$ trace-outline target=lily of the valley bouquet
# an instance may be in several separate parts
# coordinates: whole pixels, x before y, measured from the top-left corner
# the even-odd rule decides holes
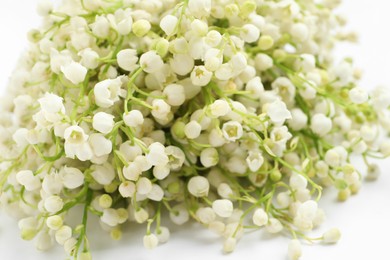
[[[167,241],[170,235],[168,222],[181,225],[191,220],[220,235],[225,253],[233,251],[246,230],[258,230],[270,233],[282,233],[292,238],[287,251],[291,260],[301,256],[301,241],[335,243],[340,237],[340,231],[334,228],[318,236],[312,236],[312,231],[324,221],[325,213],[318,205],[323,189],[333,185],[338,191],[338,198],[343,201],[359,191],[364,177],[375,179],[379,172],[378,166],[369,162],[370,157],[383,158],[390,154],[390,142],[382,139],[390,128],[389,106],[390,94],[381,87],[369,93],[358,85],[360,73],[353,68],[351,60],[335,61],[331,50],[338,41],[354,40],[354,35],[342,31],[345,20],[333,12],[340,0],[241,0],[65,0],[55,8],[49,0],[39,2],[38,11],[43,18],[41,27],[29,33],[30,47],[20,60],[1,104],[0,131],[0,184],[2,209],[17,218],[23,239],[34,240],[38,250],[45,250],[56,244],[63,246],[68,255],[78,259],[91,259],[86,229],[92,217],[97,216],[103,229],[114,239],[121,239],[121,228],[131,222],[144,223],[143,245],[150,249]],[[79,225],[71,225],[68,218],[71,211],[80,211]],[[350,159],[358,155],[365,162],[367,169],[355,167]]]

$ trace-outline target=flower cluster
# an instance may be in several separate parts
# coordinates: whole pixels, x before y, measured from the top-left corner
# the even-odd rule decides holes
[[[380,87],[370,93],[358,86],[359,73],[348,59],[335,63],[331,51],[336,41],[355,39],[352,34],[343,34],[340,29],[346,21],[332,11],[341,2],[337,0],[247,0],[243,1],[223,0],[65,0],[55,9],[50,0],[42,0],[38,6],[38,12],[43,18],[42,27],[29,33],[30,48],[22,57],[1,102],[0,136],[0,200],[2,208],[18,219],[22,237],[27,240],[34,239],[38,250],[46,250],[56,243],[62,246],[69,255],[83,259],[91,258],[86,232],[89,216],[98,215],[103,229],[108,231],[113,239],[121,239],[121,228],[128,222],[145,223],[146,231],[143,241],[146,248],[153,248],[169,239],[169,229],[162,225],[161,216],[166,213],[174,224],[181,225],[191,219],[222,236],[224,252],[232,252],[245,230],[260,229],[270,233],[286,233],[293,237],[287,251],[290,259],[298,259],[301,255],[301,239],[335,244],[341,236],[337,229],[332,229],[314,239],[308,235],[324,221],[325,212],[317,206],[324,188],[334,185],[341,201],[358,192],[364,175],[363,170],[354,166],[350,158],[356,154],[362,157],[367,166],[367,179],[376,179],[379,173],[378,166],[369,162],[367,157],[382,158],[390,156],[390,142],[382,138],[390,129],[390,93]],[[71,226],[67,213],[81,205],[83,209],[80,225]]]

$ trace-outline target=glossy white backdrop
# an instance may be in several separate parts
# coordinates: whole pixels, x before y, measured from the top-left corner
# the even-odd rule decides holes
[[[322,200],[321,205],[327,213],[327,220],[323,227],[324,229],[336,226],[340,228],[343,233],[342,239],[337,246],[304,246],[302,260],[336,260],[353,259],[357,260],[374,259],[380,260],[390,259],[389,241],[390,229],[390,160],[381,163],[382,175],[376,183],[365,183],[359,195],[353,197],[345,203],[336,203],[335,198],[335,193],[327,192]],[[180,228],[172,230],[171,240],[153,251],[147,251],[142,245],[143,228],[135,227],[125,232],[122,242],[111,242],[109,238],[102,233],[93,230],[91,240],[94,259],[100,260],[109,259],[123,260],[128,259],[138,260],[159,259],[219,259],[223,260],[236,259],[257,259],[272,260],[287,259],[286,255],[288,239],[269,236],[261,232],[254,232],[245,236],[239,243],[235,252],[229,255],[223,255],[221,251],[222,242],[215,236],[204,230],[197,225],[186,225]],[[390,2],[381,0],[361,1],[351,0],[345,0],[339,11],[347,16],[350,23],[349,27],[359,32],[360,36],[359,44],[355,46],[343,45],[339,47],[337,53],[339,57],[349,55],[353,57],[359,67],[363,69],[365,75],[360,85],[369,88],[379,85],[390,86],[390,35],[388,31]],[[39,24],[39,18],[35,13],[35,7],[37,0],[2,0],[0,10],[0,91],[4,91],[8,78],[11,73],[22,50],[27,47],[26,32]],[[40,253],[36,251],[32,243],[20,240],[17,223],[0,212],[0,258],[5,260],[12,259],[37,260],[66,259],[61,248],[45,253]]]

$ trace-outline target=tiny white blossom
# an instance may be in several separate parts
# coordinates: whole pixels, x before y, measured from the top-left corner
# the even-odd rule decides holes
[[[209,107],[210,111],[210,116],[213,116],[211,117],[216,118],[224,116],[228,114],[231,110],[231,109],[227,101],[221,99],[217,99],[219,100],[215,100]]]
[[[156,230],[156,235],[158,239],[159,243],[165,243],[169,240],[170,236],[170,232],[168,228],[163,226],[160,226],[159,229]]]
[[[165,152],[165,147],[161,144],[156,142],[156,143],[151,144],[149,147],[149,152],[146,156],[147,161],[152,165],[155,166],[162,166],[166,165],[169,161],[167,154]]]
[[[187,138],[191,139],[195,139],[195,138],[199,137],[200,134],[202,129],[201,125],[197,122],[193,120],[194,121],[191,121],[185,125],[184,132]]]
[[[89,143],[95,156],[99,157],[110,154],[112,150],[112,143],[109,139],[105,138],[102,134],[94,133],[89,136]]]
[[[240,35],[241,37],[245,42],[252,43],[258,40],[260,35],[260,31],[257,27],[252,24],[246,24],[240,29],[242,30]]]
[[[243,134],[243,129],[241,124],[235,121],[230,121],[223,124],[222,129],[223,136],[229,141],[233,141],[233,142],[241,138]]]
[[[19,171],[16,175],[16,179],[18,182],[19,183],[24,186],[26,190],[31,191],[33,191],[39,189],[41,186],[41,182],[39,177],[38,176],[34,176],[33,172],[29,170],[22,170],[24,171]]]
[[[178,106],[182,105],[185,101],[185,91],[183,86],[178,84],[170,84],[164,88],[163,93],[167,98],[167,103],[172,106]]]
[[[86,76],[88,71],[87,68],[86,68],[79,63],[73,62],[73,61],[69,64],[61,67],[61,71],[63,72],[65,77],[74,84],[77,85],[83,82]]]
[[[214,148],[207,148],[203,150],[202,151],[200,155],[200,160],[203,166],[208,168],[214,166],[218,164],[219,160],[219,155],[218,151]]]
[[[137,51],[133,49],[124,49],[120,51],[119,51],[117,55],[117,60],[119,67],[123,69],[124,70],[131,72],[137,68],[137,64],[138,60]]]
[[[86,48],[78,53],[78,54],[81,58],[80,63],[85,67],[89,69],[95,69],[98,67],[99,63],[99,54],[91,49],[90,48]]]
[[[171,35],[175,34],[176,28],[178,23],[178,19],[176,16],[170,15],[166,15],[161,19],[160,24],[161,29],[164,31],[167,36],[171,36]]]
[[[268,222],[268,214],[261,208],[257,209],[256,209],[253,214],[252,220],[254,224],[260,227],[265,226]]]
[[[335,228],[332,228],[323,234],[323,242],[329,244],[337,243],[341,237],[341,233],[340,233],[339,229]]]
[[[62,172],[62,177],[63,183],[66,188],[73,189],[77,188],[84,184],[84,175],[79,169],[71,167],[66,167],[66,166],[62,169],[61,174]]]
[[[94,90],[95,100],[97,105],[101,107],[106,108],[111,107],[115,102],[119,101],[119,96],[122,83],[120,78],[115,78],[117,79],[108,79],[100,82],[95,85]]]
[[[156,235],[154,234],[148,234],[150,235],[145,235],[143,239],[143,243],[145,248],[151,250],[149,249],[153,249],[158,246],[159,241]]]
[[[114,116],[110,114],[103,112],[97,112],[93,117],[93,128],[101,133],[106,134],[110,133],[112,130],[114,126]]]
[[[332,128],[332,123],[331,119],[322,114],[316,114],[312,117],[310,127],[312,131],[320,136],[323,136],[330,132]]]
[[[276,124],[283,124],[287,119],[291,119],[291,114],[289,110],[287,108],[286,104],[282,101],[278,99],[276,99],[276,100],[269,104],[267,108],[267,114],[270,118],[271,121]]]
[[[209,189],[210,186],[208,181],[207,178],[206,178],[202,176],[195,176],[190,179],[187,185],[188,190],[193,196],[198,197],[203,197],[208,195]]]
[[[291,240],[288,246],[288,256],[290,260],[297,260],[301,257],[302,253],[301,242],[300,244],[299,240],[293,239],[295,240]]]
[[[58,197],[60,196],[53,195],[44,200],[44,206],[46,210],[50,213],[55,213],[59,211],[63,208],[64,203],[62,199],[62,198]]]
[[[209,71],[203,66],[195,66],[192,72],[190,77],[191,77],[192,84],[196,85],[197,86],[206,86],[211,80],[213,73]]]
[[[216,215],[213,209],[209,207],[201,207],[196,211],[196,215],[201,223],[204,224],[208,224],[215,220],[216,216]]]
[[[196,17],[199,18],[205,17],[209,15],[211,11],[212,4],[211,0],[189,0],[188,3],[188,8],[190,13]]]
[[[138,110],[132,110],[127,113],[123,115],[123,119],[126,125],[130,127],[137,127],[143,124],[144,120],[143,114]]]
[[[254,151],[249,151],[249,153],[246,159],[247,164],[249,168],[252,172],[254,172],[258,171],[263,164],[264,162],[264,157],[263,157],[261,152],[256,150]]]
[[[227,218],[231,216],[233,212],[233,204],[230,200],[224,199],[218,199],[220,200],[216,200],[212,203],[212,207],[215,213],[219,216],[225,218]]]
[[[140,60],[140,64],[144,71],[148,73],[155,73],[161,70],[164,64],[164,63],[161,57],[154,51],[148,51],[141,55]]]
[[[83,161],[90,160],[92,157],[92,150],[88,142],[88,136],[81,127],[77,126],[71,126],[67,128],[66,128],[64,133],[65,145],[64,144],[65,149],[65,153],[67,157],[72,158],[72,159],[76,157],[80,160]]]

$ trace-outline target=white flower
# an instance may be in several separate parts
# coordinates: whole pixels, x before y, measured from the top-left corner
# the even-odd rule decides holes
[[[140,64],[144,71],[148,73],[155,73],[161,71],[163,67],[164,63],[161,57],[154,51],[148,51],[141,55],[140,60]]]
[[[244,54],[240,52],[232,56],[229,62],[233,70],[234,75],[238,75],[244,71],[247,66],[247,60]]]
[[[129,181],[122,182],[119,186],[118,190],[122,197],[126,198],[133,197],[136,191],[136,186],[133,182]]]
[[[309,36],[309,30],[307,26],[305,24],[301,23],[296,23],[292,25],[290,32],[292,37],[296,40],[300,42],[304,42]]]
[[[222,131],[223,135],[226,139],[226,140],[234,142],[235,141],[241,138],[243,134],[243,129],[241,124],[236,121],[231,121],[224,123],[222,127]]]
[[[24,171],[19,171],[16,175],[16,179],[18,183],[24,186],[27,191],[33,191],[38,189],[41,188],[41,182],[39,177],[38,176],[34,176],[33,172],[29,170],[22,170]]]
[[[66,188],[71,189],[75,189],[79,187],[84,184],[84,175],[79,169],[71,167],[66,167],[66,166],[62,169],[61,174],[62,172],[62,178],[63,184]]]
[[[89,69],[95,69],[98,67],[99,63],[99,58],[100,58],[98,53],[89,48],[86,48],[78,53],[78,54],[81,58],[80,63],[85,67]]]
[[[170,232],[168,228],[163,226],[160,226],[159,229],[156,230],[156,235],[158,239],[159,243],[165,243],[169,240],[170,236]]]
[[[193,34],[197,36],[202,37],[206,35],[208,31],[208,25],[207,23],[203,21],[198,19],[194,19],[191,23],[191,29]]]
[[[92,124],[94,129],[100,132],[100,133],[107,134],[111,132],[113,128],[115,123],[114,120],[114,116],[110,114],[103,112],[97,112],[93,117],[93,122]]]
[[[136,184],[137,192],[142,195],[147,195],[152,189],[152,185],[151,181],[147,178],[146,177],[142,177],[140,178],[139,178]]]
[[[233,204],[230,200],[224,199],[218,199],[220,200],[216,200],[212,203],[212,207],[215,213],[219,216],[223,218],[227,218],[231,216],[233,212]]]
[[[361,104],[365,103],[368,99],[368,95],[367,91],[361,88],[357,87],[353,88],[349,91],[349,97],[352,102],[356,104]]]
[[[217,47],[220,43],[222,40],[222,36],[218,31],[214,30],[210,30],[207,34],[205,38],[205,43],[212,47]]]
[[[79,63],[73,62],[73,61],[69,64],[65,65],[61,67],[61,70],[66,78],[67,79],[70,81],[75,85],[77,85],[83,82],[86,76],[88,71],[87,68],[86,68]]]
[[[149,152],[146,156],[147,161],[152,165],[155,166],[163,166],[167,164],[168,164],[169,160],[168,157],[165,152],[165,146],[160,143],[154,142],[156,143],[152,143],[149,147],[148,146]]]
[[[187,222],[188,222],[189,218],[189,214],[187,208],[183,205],[185,204],[178,204],[172,208],[172,210],[169,215],[172,222],[177,225],[182,225]]]
[[[236,246],[237,240],[236,238],[232,237],[228,237],[224,242],[223,246],[223,250],[225,253],[229,253],[233,252]]]
[[[77,126],[71,126],[67,128],[66,129],[64,133],[65,145],[64,144],[65,149],[65,153],[67,157],[74,159],[76,156],[79,160],[83,161],[90,160],[92,157],[92,150],[88,142],[88,136],[81,127]]]
[[[263,210],[265,209],[260,208],[258,209],[256,209],[253,214],[252,220],[255,225],[260,227],[265,226],[268,222],[268,214]]]
[[[48,0],[39,0],[37,5],[37,9],[36,10],[39,15],[44,17],[50,14],[50,11],[51,13],[53,9],[53,5],[52,1]]]
[[[325,161],[328,165],[332,167],[336,167],[340,166],[346,161],[348,153],[343,146],[337,146],[333,148],[328,150],[325,154]]]
[[[270,134],[270,138],[274,143],[275,144],[280,146],[284,149],[288,140],[293,136],[291,135],[293,134],[289,133],[288,128],[284,125],[282,126],[273,128]]]
[[[64,245],[64,243],[72,237],[72,228],[68,226],[65,225],[63,226],[55,232],[55,239],[59,245]]]
[[[63,104],[63,98],[56,95],[52,93],[46,92],[44,96],[42,98],[38,99],[38,101],[42,110],[47,113],[54,113],[52,114],[59,113],[65,113],[65,108]]]
[[[300,174],[295,173],[291,175],[289,182],[290,187],[294,190],[302,190],[306,188],[307,186],[307,179]]]
[[[94,133],[89,136],[89,143],[92,149],[95,156],[99,157],[110,154],[112,150],[112,142],[103,136],[102,134]]]
[[[97,15],[94,23],[90,24],[90,26],[94,35],[98,36],[100,38],[107,38],[109,34],[110,30],[110,24],[107,18],[108,17],[102,16]]]
[[[187,138],[191,139],[195,139],[195,138],[199,137],[200,134],[202,129],[201,125],[196,121],[193,120],[191,121],[185,125],[184,130],[184,132]]]
[[[272,233],[270,234],[275,234],[281,232],[283,230],[283,226],[281,222],[278,219],[274,218],[270,218],[266,227],[267,232]]]
[[[218,151],[214,148],[207,148],[203,150],[202,151],[200,155],[200,160],[203,166],[208,168],[214,166],[218,164],[219,160],[219,155]]]
[[[215,77],[220,80],[228,80],[233,77],[234,73],[233,67],[232,67],[231,63],[223,63],[215,72]]]
[[[289,110],[287,109],[286,104],[282,101],[278,99],[277,99],[271,103],[267,106],[267,114],[270,118],[271,122],[275,123],[276,124],[283,124],[287,119],[291,119],[291,114]]]
[[[132,30],[134,34],[138,37],[142,37],[146,35],[150,30],[151,29],[151,25],[149,21],[145,19],[140,19],[138,20],[132,24]]]
[[[387,109],[390,105],[390,90],[389,92],[388,88],[382,87],[377,87],[370,93],[371,101],[372,99],[372,104],[376,110],[380,111],[381,110]]]
[[[296,217],[302,218],[308,220],[313,221],[316,215],[318,209],[318,205],[315,201],[311,200],[308,200],[300,205],[298,208],[297,212]]]
[[[231,198],[234,194],[234,192],[230,186],[226,183],[222,183],[220,184],[219,184],[217,189],[218,195],[225,199],[227,199]]]
[[[108,208],[103,210],[103,214],[100,219],[101,221],[111,227],[114,227],[118,225],[119,223],[119,216],[117,210],[116,210],[112,208]]]
[[[112,183],[112,182],[115,178],[115,172],[113,168],[110,164],[106,163],[102,165],[94,165],[91,167],[92,169],[91,175],[98,184],[104,185],[108,185]]]
[[[184,76],[191,72],[193,70],[194,66],[194,59],[188,54],[183,54],[177,53],[179,54],[174,54],[172,59],[170,61],[170,65],[173,72],[179,75]]]
[[[324,115],[322,114],[316,114],[311,118],[311,122],[310,127],[312,131],[320,136],[324,136],[332,130],[332,120]]]
[[[249,153],[246,159],[247,164],[249,168],[252,172],[254,172],[258,171],[263,164],[264,162],[264,157],[263,157],[261,152],[257,150],[252,150],[254,151],[249,151]]]
[[[148,199],[155,201],[162,201],[162,200],[164,196],[164,190],[158,185],[153,183],[152,188],[148,194]]]
[[[165,179],[169,174],[170,172],[170,167],[167,165],[163,165],[161,166],[155,166],[153,169],[153,175],[156,179],[161,180]]]
[[[95,99],[96,103],[99,107],[106,108],[111,107],[115,102],[119,101],[119,96],[122,84],[122,82],[120,78],[115,78],[117,79],[108,79],[100,82],[95,85],[94,90]]]
[[[120,51],[119,51],[117,55],[117,62],[120,68],[121,68],[124,70],[131,72],[136,69],[138,65],[137,64],[138,60],[137,51],[133,49],[124,49]]]
[[[170,84],[164,88],[163,93],[167,98],[167,103],[172,106],[178,106],[182,105],[185,101],[185,91],[183,86],[178,84]]]
[[[188,8],[189,12],[197,18],[200,18],[205,17],[209,15],[211,11],[212,4],[211,0],[189,0],[188,3]]]
[[[64,203],[61,197],[54,195],[52,195],[44,200],[44,206],[46,210],[50,213],[55,213],[59,211],[63,208]]]
[[[132,127],[137,127],[142,125],[144,121],[144,118],[142,113],[138,110],[131,110],[131,111],[123,115],[123,120],[127,126]]]
[[[250,96],[254,98],[260,98],[264,91],[264,87],[261,81],[260,77],[254,77],[254,78],[247,82],[245,89],[250,92]]]
[[[337,243],[341,237],[341,233],[340,233],[339,229],[335,228],[332,228],[323,234],[323,242],[329,244]]]
[[[145,248],[151,250],[149,249],[153,249],[158,246],[159,241],[156,235],[152,234],[148,234],[150,235],[145,235],[143,239],[143,243]]]
[[[258,40],[260,35],[260,31],[257,27],[252,24],[245,24],[243,27],[242,25],[240,37],[246,42],[248,43],[252,43]]]
[[[291,240],[288,246],[288,256],[290,260],[297,260],[301,257],[302,253],[301,243],[296,239],[292,240]]]
[[[62,227],[63,223],[63,219],[59,216],[57,215],[53,215],[55,216],[51,216],[46,219],[46,225],[52,230],[57,230]]]
[[[170,15],[166,15],[161,19],[160,24],[161,29],[164,31],[167,36],[171,36],[171,35],[175,34],[178,23],[178,19],[176,16]]]
[[[291,116],[292,118],[287,121],[289,126],[292,130],[297,131],[304,129],[307,125],[308,119],[307,115],[300,109],[299,108],[295,108],[290,111],[291,112]]]
[[[201,223],[204,224],[208,224],[214,221],[216,217],[216,215],[213,209],[209,207],[201,207],[196,211],[196,215]]]
[[[154,99],[152,102],[152,106],[153,108],[151,112],[154,117],[158,119],[163,119],[167,118],[169,113],[171,112],[171,107],[167,102],[162,99]]]
[[[188,190],[193,196],[198,197],[203,197],[208,195],[209,190],[210,186],[208,181],[207,178],[206,178],[202,176],[195,176],[190,179],[187,185]]]
[[[216,100],[209,106],[210,114],[211,117],[216,118],[224,116],[228,114],[231,110],[231,109],[228,102],[222,99],[217,99],[219,100]]]
[[[213,73],[209,71],[203,66],[195,66],[192,72],[190,77],[191,77],[192,84],[196,85],[197,86],[206,86],[211,80]]]
[[[271,68],[272,68],[273,64],[273,60],[269,55],[262,53],[260,53],[256,55],[255,60],[255,66],[257,70],[261,71],[265,71]]]

